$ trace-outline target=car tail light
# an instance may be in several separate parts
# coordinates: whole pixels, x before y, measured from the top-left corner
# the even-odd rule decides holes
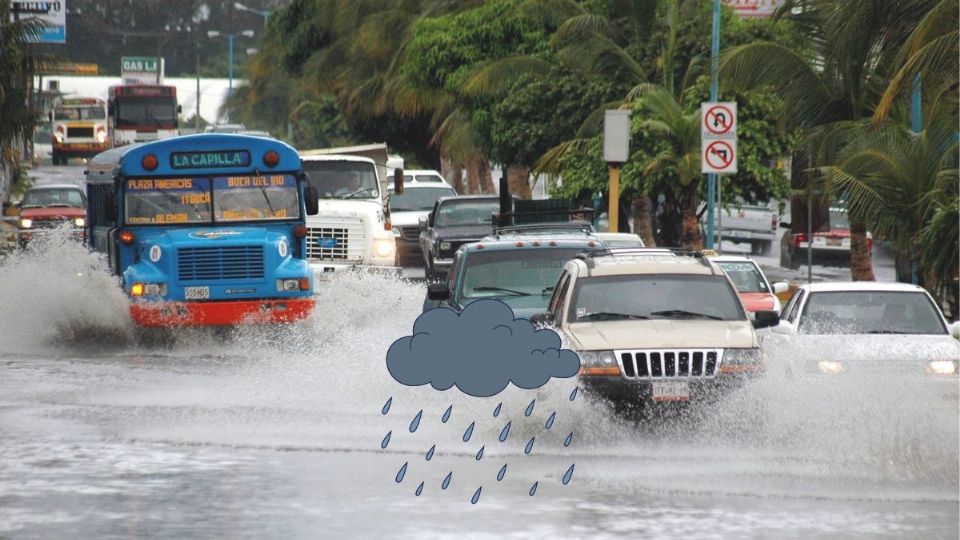
[[[799,233],[801,234],[796,234],[794,237],[794,247],[799,247],[801,243],[803,243],[807,241],[807,235],[803,233]]]

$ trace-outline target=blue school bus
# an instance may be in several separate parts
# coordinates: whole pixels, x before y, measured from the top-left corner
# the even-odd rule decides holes
[[[140,326],[214,326],[292,322],[307,317],[313,308],[313,276],[306,257],[306,215],[317,213],[316,190],[307,186],[297,151],[281,141],[259,137],[227,134],[200,134],[120,147],[98,154],[87,164],[87,238],[92,250],[104,253],[130,299],[131,317]]]

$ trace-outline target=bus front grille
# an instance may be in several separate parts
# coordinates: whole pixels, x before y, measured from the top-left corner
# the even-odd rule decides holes
[[[180,281],[256,279],[265,278],[263,246],[217,246],[219,247],[178,248],[178,276]]]

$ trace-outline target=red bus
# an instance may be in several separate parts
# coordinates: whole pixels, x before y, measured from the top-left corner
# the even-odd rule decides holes
[[[109,116],[109,139],[114,147],[138,142],[151,141],[179,136],[178,115],[182,108],[177,104],[176,86],[156,85],[138,85],[113,86],[109,88],[108,110]]]

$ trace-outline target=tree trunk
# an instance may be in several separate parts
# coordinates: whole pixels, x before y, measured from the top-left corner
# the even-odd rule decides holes
[[[451,162],[450,177],[445,176],[445,178],[449,178],[450,183],[459,194],[463,194],[467,193],[467,186],[465,185],[463,171],[464,173],[464,164],[459,162]]]
[[[476,194],[480,193],[479,167],[476,161],[467,162],[466,175],[467,176],[466,183],[466,194]]]
[[[441,176],[445,179],[456,189],[459,186],[453,182],[455,165],[451,160],[445,157],[441,157],[440,162],[440,168]]]
[[[508,185],[512,195],[522,199],[532,199],[532,194],[529,181],[529,168],[521,165],[510,165],[507,169]]]
[[[865,225],[861,222],[851,220],[850,226],[851,230],[851,242],[850,259],[851,279],[854,281],[874,281],[875,277],[872,268],[872,258],[871,248],[867,241]]]
[[[496,194],[497,190],[493,183],[491,171],[488,160],[484,158],[477,161],[476,166],[480,190],[477,192],[484,194]]]
[[[646,246],[653,247],[657,246],[654,235],[652,220],[652,204],[649,196],[645,194],[641,194],[632,200],[632,207],[634,218],[634,231],[639,235]]]
[[[688,186],[682,187],[681,200],[682,223],[681,234],[681,240],[684,248],[694,250],[703,250],[703,239],[700,230],[699,221],[697,217],[697,182],[691,181]]]

